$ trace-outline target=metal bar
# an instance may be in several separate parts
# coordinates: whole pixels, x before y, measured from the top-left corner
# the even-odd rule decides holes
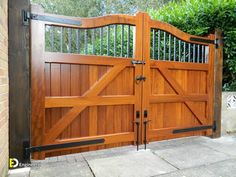
[[[128,32],[127,37],[127,57],[131,56],[129,55],[130,51],[130,25],[128,25],[128,30],[127,34]]]
[[[62,54],[63,50],[63,38],[64,28],[62,27],[60,27],[60,51]]]
[[[160,53],[161,41],[160,37],[161,33],[160,29],[159,31],[158,29],[158,60],[160,60]]]
[[[210,44],[215,44],[215,41],[214,40],[204,39],[200,38],[190,37],[190,41],[199,42]]]
[[[100,55],[102,55],[103,41],[103,27],[101,27],[100,30],[100,35],[99,33],[100,37]]]
[[[197,63],[199,63],[200,53],[200,47],[198,43],[197,48]]]
[[[123,53],[124,39],[124,25],[122,25],[121,28],[122,28],[121,31],[121,57],[123,57]]]
[[[164,60],[166,60],[166,32],[164,30],[164,42],[163,40],[164,44],[163,57]]]
[[[152,32],[153,36],[151,37],[153,37],[152,40],[152,58],[155,59],[155,29],[153,29]]]
[[[76,31],[76,45],[77,53],[80,53],[80,31],[78,28]]]
[[[197,45],[193,44],[193,60],[194,64],[196,61],[196,56],[195,58],[196,52],[195,54],[196,50],[196,46]]]
[[[84,32],[84,49],[86,51],[84,51],[86,55],[88,52],[88,38],[87,29],[85,29]]]
[[[30,19],[29,18],[33,20],[45,21],[50,22],[65,24],[77,26],[81,26],[82,25],[81,21],[77,20],[65,19],[66,18],[56,17],[49,16],[45,15],[41,15],[32,13],[26,16],[29,16],[26,18]]]
[[[26,153],[29,153],[27,154],[34,152],[49,151],[49,150],[60,149],[75,147],[84,146],[89,145],[102,144],[106,141],[105,140],[104,138],[98,138],[100,139],[86,140],[81,141],[77,142],[73,142],[60,144],[55,144],[39,146],[35,146],[27,148],[25,148]]]
[[[92,29],[92,53],[94,56],[95,52],[95,29]]]
[[[191,43],[188,43],[188,62],[190,62],[191,58]]]
[[[144,120],[145,118],[144,123],[144,148],[146,151],[147,141],[147,126],[148,120],[147,119],[148,115],[148,111],[146,110],[144,110]]]
[[[173,132],[173,134],[182,133],[194,131],[205,130],[209,129],[213,129],[213,127],[211,124],[210,126],[208,125],[206,126],[200,126],[187,128],[181,129],[177,129],[173,130],[172,134]]]
[[[174,61],[176,61],[176,37],[174,37]]]
[[[183,50],[184,56],[184,63],[186,60],[186,42],[182,42],[184,43],[184,52]]]
[[[114,25],[114,56],[116,56],[116,46],[117,32],[117,25]]]
[[[110,26],[111,25],[107,26],[107,54],[109,57],[110,53]]]
[[[71,53],[72,43],[72,33],[71,28],[68,28],[68,53]]]
[[[204,59],[204,46],[202,44],[202,53],[201,62],[204,63],[205,62]]]
[[[181,40],[179,40],[179,61],[181,61]]]
[[[139,149],[139,129],[140,119],[139,121],[140,117],[140,111],[136,111],[136,120],[135,121],[137,130],[135,131],[137,131],[136,136],[137,134],[136,138],[137,152]]]
[[[169,62],[171,59],[171,34],[169,34]]]
[[[50,26],[50,35],[51,39],[50,37],[51,41],[50,39],[51,43],[51,50],[53,53],[54,49],[54,26]]]

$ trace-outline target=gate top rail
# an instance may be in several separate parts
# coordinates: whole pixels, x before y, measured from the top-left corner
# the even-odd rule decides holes
[[[176,27],[165,22],[160,21],[151,19],[149,24],[150,26],[150,28],[154,28],[159,29],[165,31],[169,33],[186,42],[197,44],[208,45],[215,44],[215,36],[214,39],[209,35],[206,37],[198,36],[189,34],[185,32],[184,32]]]
[[[77,25],[69,24],[61,22],[44,21],[45,25],[51,25],[63,27],[76,28],[85,28],[87,29],[92,28],[96,28],[114,24],[120,24],[135,25],[136,23],[136,17],[131,15],[118,14],[102,16],[98,17],[85,18],[75,17],[65,16],[61,15],[57,15],[46,13],[42,13],[34,12],[32,9],[31,13],[34,15],[46,16],[52,18],[60,18],[65,20],[76,21],[81,23],[81,25]]]

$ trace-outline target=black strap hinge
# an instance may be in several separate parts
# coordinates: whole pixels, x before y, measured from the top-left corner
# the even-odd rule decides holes
[[[32,20],[45,21],[55,23],[65,24],[70,25],[77,26],[81,26],[81,21],[77,20],[70,19],[52,16],[48,15],[44,15],[31,13],[28,11],[22,10],[22,19],[23,25],[29,25],[29,21]]]

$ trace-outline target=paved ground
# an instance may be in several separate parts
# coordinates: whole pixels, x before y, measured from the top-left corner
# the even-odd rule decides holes
[[[90,177],[236,177],[236,135],[226,136],[216,139],[212,139],[205,137],[196,137],[182,138],[173,140],[150,143],[147,150],[136,151],[135,146],[132,146],[96,151],[64,156],[49,158],[43,161],[32,162],[36,166],[23,172],[9,175],[12,177]]]

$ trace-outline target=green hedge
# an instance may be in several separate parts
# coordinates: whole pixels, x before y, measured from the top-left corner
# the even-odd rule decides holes
[[[191,34],[203,36],[214,32],[215,29],[218,28],[222,29],[224,34],[224,51],[223,86],[223,90],[228,91],[236,91],[236,0],[183,0],[179,2],[172,2],[164,6],[158,10],[152,9],[149,10],[149,13],[153,19],[164,21],[173,25],[186,32]]]

